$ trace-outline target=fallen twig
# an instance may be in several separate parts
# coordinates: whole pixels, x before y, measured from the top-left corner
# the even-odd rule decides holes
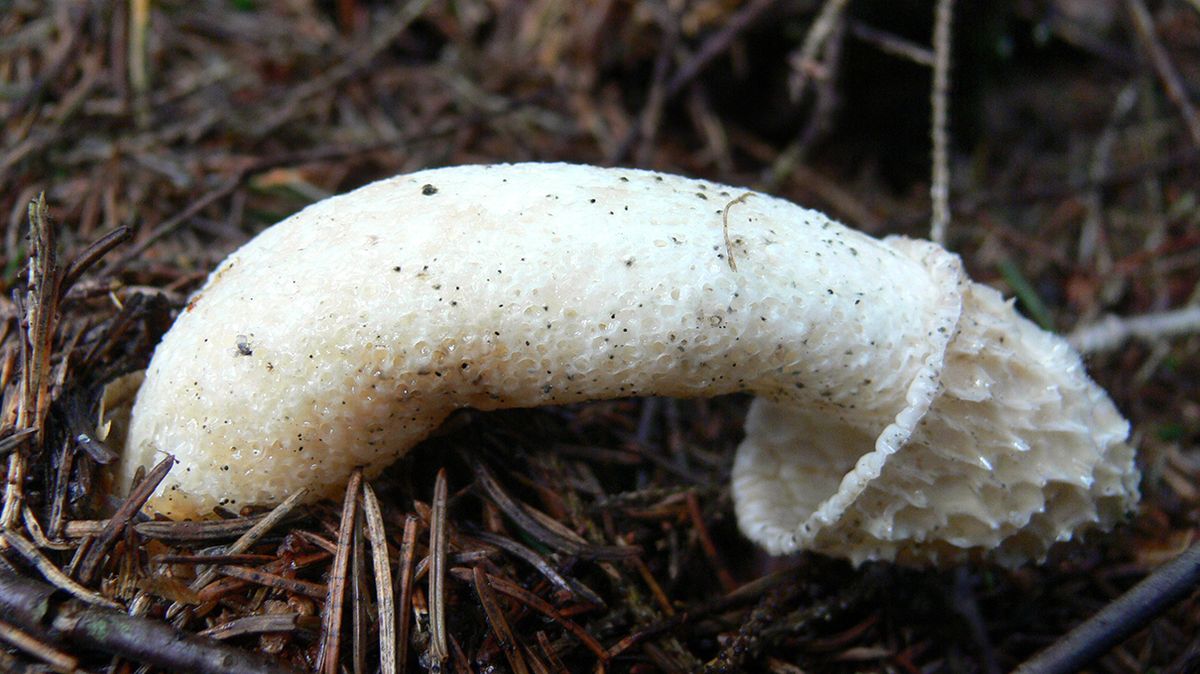
[[[1175,559],[1162,566],[1088,620],[1074,628],[1065,636],[1018,667],[1013,674],[1065,674],[1078,671],[1144,627],[1176,603],[1193,593],[1200,582],[1200,543],[1196,543]]]
[[[257,654],[236,649],[207,638],[187,635],[160,621],[130,616],[120,611],[94,607],[75,599],[60,601],[59,591],[51,586],[0,569],[0,611],[8,622],[54,644],[75,649],[93,649],[175,672],[189,672],[199,674],[282,674],[293,670],[271,662]]]
[[[1108,315],[1095,322],[1078,328],[1068,336],[1068,341],[1077,349],[1085,353],[1096,353],[1114,350],[1131,338],[1153,340],[1200,332],[1200,306],[1190,306],[1180,309],[1131,317],[1123,317]]]
[[[47,580],[57,587],[89,603],[123,611],[122,605],[78,584],[60,570],[52,561],[47,558],[30,542],[22,537],[14,531],[2,531],[2,537],[8,545],[19,552],[23,557],[37,568]]]

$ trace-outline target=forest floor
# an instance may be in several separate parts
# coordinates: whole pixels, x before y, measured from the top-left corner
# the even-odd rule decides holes
[[[411,672],[431,666],[430,651],[444,640],[449,671],[1007,672],[1055,642],[1082,659],[1088,646],[1103,653],[1088,672],[1200,672],[1200,600],[1186,584],[1182,601],[1152,608],[1147,626],[1112,644],[1063,636],[1193,544],[1200,526],[1200,320],[1200,7],[1195,0],[826,1],[810,0],[322,0],[2,0],[0,24],[0,217],[4,225],[0,281],[0,460],[7,477],[0,523],[0,607],[0,659],[3,671],[167,671],[375,670],[395,658]],[[914,569],[878,562],[858,567],[810,553],[772,559],[740,535],[734,520],[727,479],[748,399],[627,399],[556,408],[467,415],[369,485],[379,517],[346,515],[342,501],[288,508],[255,530],[265,508],[223,513],[204,523],[150,521],[113,497],[96,420],[105,386],[144,365],[172,318],[220,259],[260,230],[312,202],[383,177],[432,166],[530,159],[644,167],[760,189],[822,211],[869,233],[929,237],[936,222],[975,279],[1001,289],[1029,318],[1086,346],[1086,366],[1131,421],[1144,495],[1136,515],[1113,531],[1058,545],[1046,561],[1010,570],[984,560],[947,569]],[[375,588],[374,555],[384,553],[394,582]],[[445,523],[449,543],[431,550],[430,525]],[[425,573],[446,572],[440,598],[431,596]],[[939,36],[936,7],[952,7],[954,19]],[[939,61],[948,64],[949,87],[934,87]],[[80,616],[90,616],[108,631],[83,630]],[[372,500],[354,484],[347,504]],[[171,629],[204,637],[178,642]],[[612,546],[639,545],[636,557]]]

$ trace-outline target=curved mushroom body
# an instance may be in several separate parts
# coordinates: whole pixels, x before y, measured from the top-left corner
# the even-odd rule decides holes
[[[165,451],[179,460],[148,507],[174,517],[194,517],[219,504],[273,503],[304,486],[316,497],[337,494],[356,465],[375,474],[429,434],[456,408],[528,407],[627,396],[697,397],[744,391],[756,394],[734,465],[733,490],[741,529],[773,553],[812,549],[853,559],[943,560],[986,548],[1007,562],[1040,557],[1051,543],[1086,527],[1111,525],[1137,501],[1137,481],[1127,424],[1063,340],[1038,330],[992,290],[967,280],[956,257],[928,242],[898,238],[874,239],[783,200],[726,186],[651,172],[558,164],[447,167],[401,176],[317,203],[262,233],[228,258],[190,302],[156,351],[135,404],[119,475],[122,484]]]

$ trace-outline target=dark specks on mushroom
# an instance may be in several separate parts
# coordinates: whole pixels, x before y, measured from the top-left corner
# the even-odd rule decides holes
[[[947,484],[967,477],[957,456],[917,454],[924,437],[900,423],[923,421],[940,448],[978,453],[970,431],[937,437],[939,382],[968,381],[966,375],[939,377],[949,335],[962,328],[962,343],[1006,339],[970,325],[968,315],[1006,332],[1014,347],[990,348],[1019,364],[1028,332],[1000,299],[966,284],[953,256],[912,240],[877,242],[844,232],[807,211],[766,199],[737,214],[723,240],[717,232],[734,188],[660,175],[558,165],[520,165],[503,168],[464,167],[426,172],[384,195],[395,216],[366,201],[361,216],[352,209],[373,189],[349,195],[318,212],[327,222],[290,218],[277,232],[331,244],[379,235],[375,256],[352,268],[360,250],[349,246],[344,256],[290,256],[265,237],[239,255],[267,254],[265,272],[219,294],[213,287],[176,328],[155,357],[142,392],[158,391],[162,404],[142,395],[120,472],[127,478],[164,447],[184,449],[174,502],[149,504],[167,515],[188,517],[215,504],[261,499],[265,461],[211,460],[233,444],[210,441],[225,435],[274,455],[275,486],[310,487],[314,498],[339,492],[350,470],[386,435],[389,446],[368,459],[377,470],[433,429],[449,410],[481,401],[488,409],[646,393],[704,395],[742,391],[756,392],[733,474],[741,528],[774,554],[808,546],[857,560],[896,556],[910,541],[870,538],[859,522],[887,522],[864,495],[901,492],[908,484],[889,477],[921,470]],[[1112,418],[1103,431],[1122,452],[1123,423],[1072,359],[1072,372],[1048,380],[1084,394],[1087,408],[1077,445],[1095,446],[1087,429],[1099,407]],[[187,387],[210,370],[215,354],[253,381],[280,389],[237,398],[228,380]],[[294,257],[301,267],[278,280],[288,294],[313,299],[299,307],[264,292],[252,307],[248,295],[268,286]],[[946,550],[941,534],[920,529],[911,560]],[[962,495],[983,491],[930,489],[921,496],[933,512],[942,500],[961,508]],[[832,464],[838,494],[808,467],[829,454]],[[545,219],[550,199],[580,207],[576,218]],[[303,336],[271,326],[304,308]],[[388,227],[405,212],[420,212],[398,239]],[[817,422],[822,440],[814,459],[802,454]],[[195,409],[196,428],[175,422],[183,402]],[[926,297],[935,299],[938,322],[920,320]],[[808,522],[816,501],[844,505]],[[987,420],[999,419],[1008,409],[972,398],[971,406],[997,410]],[[987,428],[978,438],[998,437],[994,451],[1008,451],[1010,443]],[[377,297],[367,297],[380,271],[390,275]],[[300,445],[313,456],[287,464],[285,458]],[[994,366],[1006,375],[1027,370],[1003,360]],[[746,267],[735,276],[723,271],[736,255]],[[604,278],[581,277],[579,267],[611,272]],[[214,327],[212,333],[180,333],[187,325]],[[792,499],[807,486],[821,491],[819,497]],[[226,314],[234,304],[260,323]],[[288,443],[269,451],[261,433]],[[1131,501],[1114,482],[1110,501]],[[330,257],[338,263],[315,271],[309,264]],[[841,273],[851,261],[879,266]],[[496,221],[484,227],[471,226],[475,215]],[[349,280],[342,287],[327,281],[340,272]],[[337,439],[323,438],[321,429],[337,426]],[[247,333],[230,341],[227,324]],[[1056,450],[1066,435],[1051,429]],[[859,542],[868,539],[881,547],[868,551]],[[364,343],[344,348],[347,336]]]

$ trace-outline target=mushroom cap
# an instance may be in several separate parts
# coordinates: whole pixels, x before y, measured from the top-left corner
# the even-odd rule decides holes
[[[774,553],[810,548],[857,562],[875,559],[951,563],[984,553],[1008,567],[1043,558],[1052,544],[1091,528],[1108,528],[1137,505],[1139,477],[1132,448],[1126,441],[1130,427],[1100,387],[1087,377],[1079,357],[1062,338],[1045,332],[1019,314],[994,289],[971,282],[963,293],[962,314],[941,364],[936,387],[916,394],[931,400],[906,439],[864,436],[849,442],[861,447],[874,441],[874,451],[856,456],[826,451],[815,461],[811,452],[796,452],[797,446],[846,446],[847,431],[824,416],[758,399],[751,405],[733,473],[733,491],[742,531]]]
[[[1137,501],[1137,476],[1125,422],[1064,341],[1031,325],[993,291],[967,280],[957,257],[930,243],[895,237],[880,241],[780,199],[710,182],[645,171],[560,164],[516,164],[435,169],[388,179],[310,206],[259,235],[225,260],[189,303],[156,351],[134,408],[118,478],[121,485],[165,451],[179,460],[147,507],[174,517],[195,517],[215,506],[276,502],[304,486],[312,498],[337,494],[356,465],[376,474],[436,428],[455,408],[525,407],[636,395],[692,397],[741,392],[756,394],[732,473],[741,530],[773,553],[808,548],[854,559],[950,560],[994,548],[1001,562],[1037,558],[1054,542],[1088,527],[1111,525]]]

